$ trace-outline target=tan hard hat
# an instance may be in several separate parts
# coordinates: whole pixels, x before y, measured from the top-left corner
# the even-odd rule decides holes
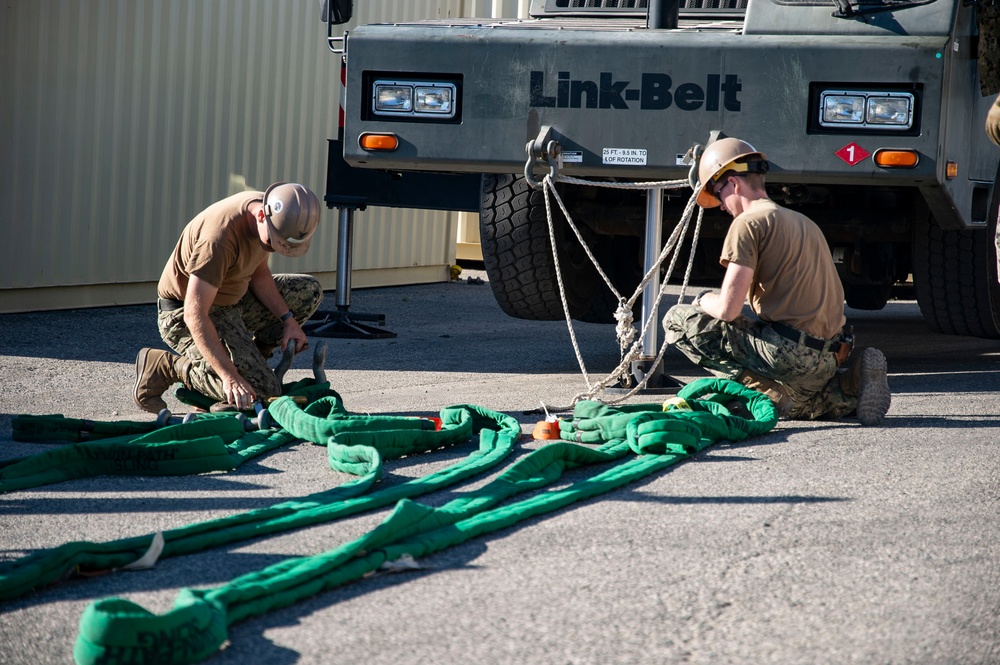
[[[302,256],[308,251],[312,237],[318,227],[321,215],[321,208],[318,198],[311,190],[299,184],[278,182],[268,187],[263,196],[263,209],[268,227],[270,244],[275,251],[285,256],[294,257]]]
[[[725,172],[747,172],[751,170],[744,164],[733,164],[737,159],[751,155],[759,155],[762,160],[766,160],[766,155],[757,150],[749,143],[740,139],[728,137],[715,141],[708,146],[700,159],[698,172],[700,185],[700,189],[696,201],[702,208],[712,208],[720,206],[721,202],[711,191],[710,183],[717,182]]]

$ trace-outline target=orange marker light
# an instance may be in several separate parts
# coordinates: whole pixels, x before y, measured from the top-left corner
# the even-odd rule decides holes
[[[881,149],[876,151],[873,157],[874,162],[879,166],[883,168],[911,168],[917,165],[919,157],[916,151],[908,150],[901,150]]]
[[[958,163],[949,161],[946,164],[946,178],[951,179],[958,177]]]
[[[396,149],[399,144],[398,138],[392,134],[382,134],[364,133],[359,138],[359,144],[361,148],[371,151],[391,151]]]

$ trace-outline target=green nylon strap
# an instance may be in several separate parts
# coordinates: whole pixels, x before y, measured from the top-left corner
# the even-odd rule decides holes
[[[678,392],[678,396],[684,399],[695,399],[703,397],[708,398],[700,403],[703,407],[720,417],[727,428],[726,438],[733,441],[738,441],[770,431],[778,421],[778,412],[772,401],[764,394],[747,388],[736,382],[725,379],[700,379],[687,385]],[[733,414],[723,405],[715,401],[719,395],[732,397],[742,401],[753,417],[749,419]]]
[[[112,422],[95,421],[71,418],[67,418],[60,414],[51,415],[15,415],[12,420],[12,439],[21,442],[65,441],[72,442],[94,441],[121,436],[142,434],[155,429],[155,422],[124,421]]]
[[[582,400],[575,405],[573,418],[559,421],[561,439],[583,443],[602,443],[617,439],[625,439],[626,427],[631,418],[640,413],[663,411],[659,404],[640,404],[609,406],[597,401]]]
[[[74,646],[74,658],[79,663],[131,663],[147,665],[158,663],[197,663],[211,656],[227,638],[227,630],[224,611],[188,590],[181,590],[172,611],[162,616],[155,615],[129,601],[114,599],[106,600],[88,606],[81,617],[82,630]]]
[[[304,411],[291,398],[280,398],[269,407],[269,412],[282,427],[299,438],[327,446],[329,465],[336,470],[360,476],[371,462],[371,449],[377,447],[382,459],[392,459],[454,445],[468,439],[473,432],[473,415],[466,407],[445,408],[440,414],[441,430],[434,429],[435,425],[430,419],[395,416],[348,416],[339,410],[335,402],[321,401],[311,404]]]
[[[159,559],[201,551],[246,540],[322,523],[391,505],[401,499],[416,496],[447,487],[493,467],[509,455],[520,436],[520,424],[510,416],[473,405],[455,405],[441,411],[442,421],[468,421],[480,437],[479,447],[463,459],[431,474],[362,496],[382,475],[381,460],[376,449],[370,452],[372,463],[357,480],[326,491],[256,510],[193,524],[162,532],[164,547]],[[13,561],[0,563],[0,601],[16,598],[40,586],[52,583],[66,576],[67,571],[80,570],[92,571],[117,569],[136,561],[151,547],[156,533],[103,543],[80,541],[33,553]],[[293,439],[292,434],[278,433]]]
[[[695,414],[681,417],[702,420],[704,426],[719,429],[718,438],[737,440],[740,430],[746,430],[745,436],[770,430],[776,421],[777,413],[768,397],[730,380],[714,378],[705,378],[689,383],[678,392],[678,397],[690,400],[691,412],[681,411],[677,413]],[[581,401],[575,406],[573,419],[560,421],[560,435],[565,440],[587,443],[602,443],[626,438],[628,425],[634,416],[643,413],[663,413],[662,406],[658,404],[636,404],[611,406],[595,401]],[[723,404],[730,399],[736,399],[746,406],[753,416],[752,421],[733,414]]]
[[[293,442],[295,437],[281,430],[244,432],[242,424],[230,415],[218,415],[189,423],[166,427],[141,437],[126,436],[95,442],[72,444],[31,456],[0,461],[0,493],[30,488],[69,480],[102,475],[186,475],[234,469],[248,459]],[[210,436],[199,436],[200,431]]]
[[[562,442],[551,444],[529,454],[482,488],[435,509],[402,499],[385,522],[355,541],[316,556],[294,558],[241,577],[213,590],[183,590],[170,613],[155,615],[123,599],[104,599],[89,606],[83,616],[73,655],[79,663],[194,663],[209,657],[227,638],[226,627],[237,621],[294,603],[317,592],[360,578],[386,562],[408,555],[419,557],[511,525],[528,518],[557,510],[575,501],[596,496],[653,473],[713,444],[721,433],[732,434],[736,441],[767,430],[776,422],[775,410],[755,401],[741,385],[730,393],[746,400],[755,419],[751,426],[729,421],[727,415],[709,408],[694,415],[678,412],[640,413],[627,426],[627,448],[610,441],[599,450]],[[518,494],[555,482],[567,467],[614,462],[627,450],[643,452],[568,487],[549,490],[513,504],[497,507],[499,503]],[[703,394],[724,392],[716,385],[691,383],[684,398],[695,399]]]
[[[243,425],[232,417],[224,418],[214,417],[166,427],[138,436],[116,437],[100,441],[71,444],[30,456],[0,462],[0,492],[7,492],[96,475],[179,475],[231,469],[239,464],[226,445],[245,435]]]
[[[246,433],[243,424],[230,413],[212,414],[200,414],[193,422],[156,428],[155,423],[85,421],[57,416],[16,416],[23,440],[41,441],[62,440],[80,440],[81,427],[96,434],[91,440],[25,457],[0,461],[0,493],[98,475],[185,475],[234,469],[248,459],[295,441],[296,437],[287,432],[267,430]],[[312,378],[284,386],[288,395],[305,396],[309,402],[324,401],[327,411],[337,411],[340,397],[326,382],[317,384]]]

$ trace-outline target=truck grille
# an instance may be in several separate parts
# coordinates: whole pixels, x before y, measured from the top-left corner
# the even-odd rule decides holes
[[[603,9],[647,9],[647,0],[554,0],[554,6],[561,9],[574,8]]]
[[[571,12],[575,11],[583,13],[645,13],[648,9],[648,0],[546,0],[546,13]],[[748,0],[681,0],[680,11],[690,10],[701,11],[710,10],[735,11],[741,11],[745,12]]]

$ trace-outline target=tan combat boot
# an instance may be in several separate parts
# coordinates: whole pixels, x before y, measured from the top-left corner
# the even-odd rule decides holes
[[[865,426],[875,426],[881,424],[891,404],[891,395],[887,379],[887,362],[881,351],[875,348],[869,347],[864,350],[841,377],[841,389],[849,396],[858,397],[857,416],[860,423]]]
[[[133,392],[134,401],[142,409],[151,413],[158,413],[167,406],[161,396],[173,384],[186,381],[190,366],[190,362],[187,358],[158,349],[144,348],[139,351],[136,361],[136,381]]]

